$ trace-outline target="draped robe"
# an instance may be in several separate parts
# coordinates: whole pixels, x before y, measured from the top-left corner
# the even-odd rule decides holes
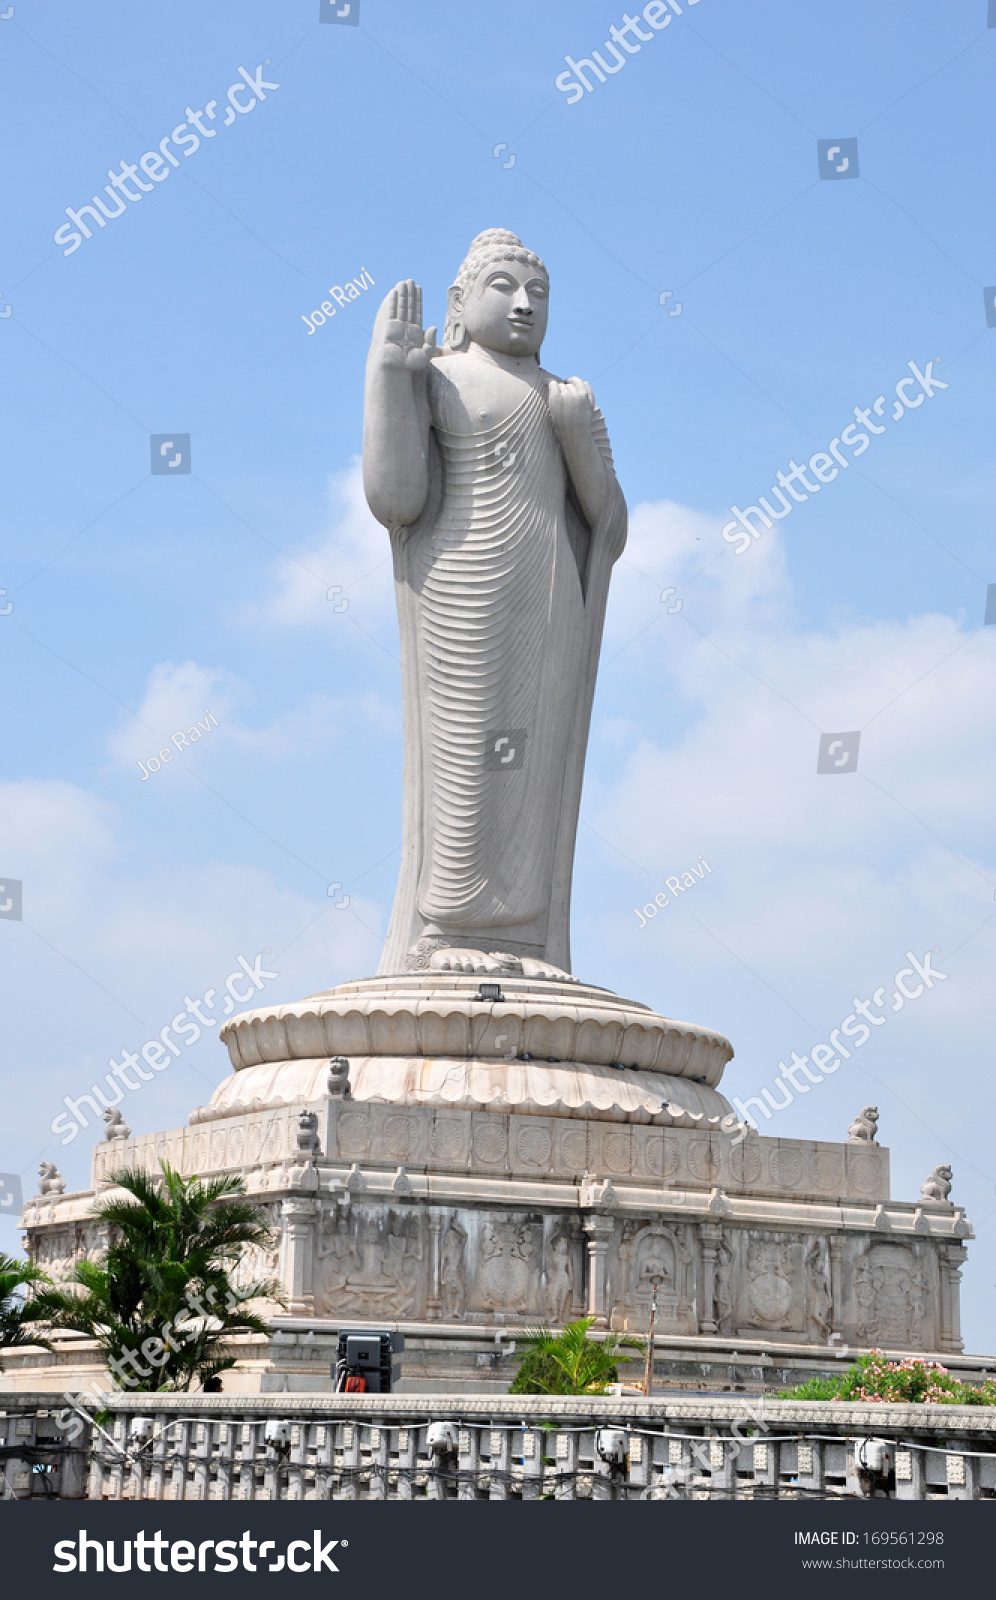
[[[570,887],[585,752],[611,565],[625,542],[626,509],[614,475],[605,423],[596,410],[592,434],[607,469],[607,500],[597,527],[589,528],[574,493],[547,406],[548,374],[538,370],[519,404],[503,422],[469,435],[448,432],[435,417],[428,442],[429,494],[418,522],[391,531],[401,638],[404,739],[404,810],[401,872],[381,973],[425,969],[431,950],[445,945],[535,957],[569,970]]]

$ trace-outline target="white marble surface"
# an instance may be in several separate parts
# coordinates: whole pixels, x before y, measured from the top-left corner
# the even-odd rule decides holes
[[[583,768],[610,573],[626,541],[626,506],[616,480],[606,427],[589,387],[576,377],[563,382],[539,364],[551,287],[543,262],[508,231],[491,229],[475,238],[450,290],[443,347],[422,326],[422,289],[409,279],[387,295],[376,319],[367,366],[363,458],[365,490],[372,512],[391,532],[400,627],[405,744],[402,862],[394,910],[380,971],[388,974],[419,967],[435,948],[460,947],[545,960],[569,971],[570,889]]]
[[[501,1063],[512,1069],[530,1055],[534,1065],[551,1059],[567,1067],[626,1067],[640,1072],[700,1081],[714,1089],[734,1051],[728,1040],[714,1030],[664,1017],[647,1007],[593,986],[513,976],[500,979],[501,1002],[479,999],[480,979],[458,974],[429,972],[352,982],[290,1004],[266,1006],[242,1013],[224,1025],[220,1032],[236,1071],[263,1064],[337,1056],[441,1059]]]

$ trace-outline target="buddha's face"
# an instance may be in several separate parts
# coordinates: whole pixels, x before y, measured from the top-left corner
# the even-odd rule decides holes
[[[539,352],[547,327],[549,288],[548,277],[530,264],[508,260],[495,263],[481,273],[463,303],[462,319],[471,340],[497,353],[513,356],[534,356]]]

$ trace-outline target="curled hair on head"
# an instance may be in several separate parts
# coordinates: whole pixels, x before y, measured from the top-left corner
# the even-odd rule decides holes
[[[549,274],[541,258],[523,246],[520,239],[509,230],[494,228],[483,231],[474,238],[449,293],[455,289],[466,295],[483,271],[492,265],[504,260],[512,260],[536,268],[548,278]],[[443,334],[443,348],[446,353],[465,349],[469,341],[461,321],[449,308]]]

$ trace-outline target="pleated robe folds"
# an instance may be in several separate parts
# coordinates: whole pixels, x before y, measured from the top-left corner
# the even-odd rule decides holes
[[[610,489],[598,527],[588,527],[570,484],[547,404],[548,373],[541,372],[507,420],[469,436],[432,426],[429,447],[429,495],[418,522],[392,532],[402,657],[404,772],[402,864],[381,974],[424,969],[432,949],[444,945],[537,957],[569,970],[570,889],[583,768],[611,566],[625,540],[626,508],[614,475],[605,423],[597,410],[592,432],[609,474]]]

